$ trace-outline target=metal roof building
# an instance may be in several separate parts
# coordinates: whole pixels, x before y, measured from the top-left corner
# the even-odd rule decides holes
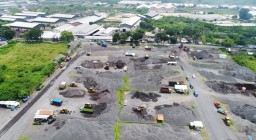
[[[46,17],[53,18],[66,19],[73,19],[77,17],[76,15],[66,14],[52,14],[54,15],[50,15]]]
[[[0,20],[6,21],[9,22],[13,22],[17,20],[13,18],[0,18]]]
[[[30,29],[38,27],[39,28],[43,26],[43,25],[39,23],[35,23],[23,22],[12,22],[14,23],[6,24],[3,26],[7,26],[11,28],[15,28],[26,29]]]
[[[44,23],[56,23],[60,21],[60,19],[56,18],[51,18],[37,17],[38,18],[28,20],[29,22],[33,22]]]
[[[18,16],[6,15],[2,15],[1,18],[7,18],[14,19],[22,21],[25,21],[26,19],[26,17],[22,16]]]
[[[120,26],[121,30],[125,32],[125,31],[129,31],[137,27],[139,24],[141,20],[141,17],[135,16],[130,18],[129,18],[122,22],[119,26]]]

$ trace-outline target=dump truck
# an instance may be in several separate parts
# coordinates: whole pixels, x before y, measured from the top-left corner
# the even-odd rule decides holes
[[[201,131],[203,128],[203,123],[200,121],[192,121],[194,122],[190,122],[189,127],[191,129],[197,130]]]
[[[70,111],[65,108],[61,108],[60,110],[60,114],[69,114]]]
[[[227,111],[226,111],[222,108],[221,107],[217,109],[217,112],[224,115],[227,115]]]
[[[160,89],[160,93],[171,93],[171,90],[169,88],[165,87],[161,87]]]
[[[229,126],[233,123],[231,118],[227,116],[226,115],[223,119],[223,120],[227,126]]]
[[[158,123],[164,123],[164,115],[162,114],[157,114],[157,115],[156,119]]]
[[[73,83],[70,83],[70,87],[77,87],[79,85],[75,82],[71,82]]]
[[[61,99],[55,98],[51,100],[50,104],[53,105],[57,106],[61,106],[63,102]]]
[[[80,112],[85,113],[93,113],[93,109],[96,104],[86,103],[85,105],[80,108]]]
[[[66,82],[61,82],[61,84],[59,86],[59,90],[64,90],[66,88],[67,84]]]

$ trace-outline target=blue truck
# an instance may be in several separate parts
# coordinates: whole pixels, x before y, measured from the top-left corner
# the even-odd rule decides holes
[[[63,102],[61,99],[55,98],[51,100],[50,104],[53,105],[57,106],[61,106]]]

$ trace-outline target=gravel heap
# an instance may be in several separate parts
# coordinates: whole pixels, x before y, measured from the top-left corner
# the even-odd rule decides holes
[[[233,77],[247,81],[251,81],[252,82],[256,80],[256,74],[251,70],[249,68],[243,67],[237,64],[229,64],[224,66],[224,70],[219,71],[219,73],[224,75]]]
[[[80,89],[69,89],[69,90],[62,92],[60,92],[60,96],[61,95],[67,98],[78,97],[84,97],[85,93],[85,91]]]
[[[172,125],[182,126],[187,125],[192,121],[194,121],[198,119],[197,115],[196,114],[193,110],[189,109],[182,105],[176,104],[172,105],[165,105],[155,106],[156,114],[163,114],[165,119],[165,122]]]
[[[227,94],[231,93],[233,94],[240,93],[240,91],[236,88],[238,87],[236,87],[231,83],[222,82],[214,81],[207,81],[206,84],[207,86],[214,90],[214,91],[218,93]]]
[[[89,97],[90,96],[92,100],[96,100],[96,101],[100,99],[107,94],[110,93],[108,89],[105,89],[107,90],[103,90],[95,93],[89,93]]]
[[[251,122],[256,124],[256,108],[255,106],[247,105],[249,104],[239,105],[234,104],[230,106],[231,111],[235,114],[239,116],[243,119],[249,120]]]
[[[93,69],[100,69],[104,67],[104,64],[98,60],[88,61],[88,60],[84,62],[80,65],[86,68]]]
[[[159,97],[161,97],[161,95],[153,93],[145,93],[137,91],[136,92],[135,91],[131,97],[132,99],[136,98],[139,99],[144,102],[149,102],[150,101],[157,102]]]
[[[85,88],[89,89],[91,87],[95,87],[97,89],[101,88],[100,87],[100,85],[91,77],[84,77],[83,83]]]
[[[207,52],[209,51],[203,50],[201,51],[195,51],[191,52],[191,56],[194,57],[194,56],[198,59],[209,59],[214,57],[212,55]]]
[[[121,69],[127,64],[121,60],[118,60],[115,64],[118,69]]]

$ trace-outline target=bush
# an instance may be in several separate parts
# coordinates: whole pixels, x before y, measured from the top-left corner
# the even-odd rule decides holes
[[[7,43],[10,44],[16,44],[18,42],[14,40],[8,40]]]

